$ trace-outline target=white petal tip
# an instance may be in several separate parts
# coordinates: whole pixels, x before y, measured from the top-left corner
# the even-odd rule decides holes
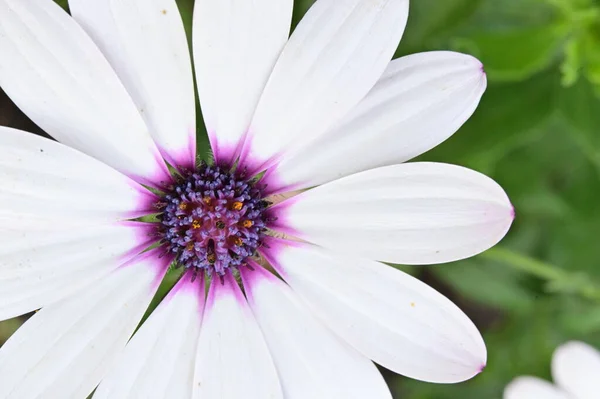
[[[593,347],[583,342],[572,341],[564,344],[557,349],[553,356],[551,369],[554,382],[565,391],[570,393],[572,397],[581,398],[596,398],[599,390],[600,392],[600,382],[597,377],[600,375],[600,352]]]
[[[486,361],[481,361],[474,362],[472,367],[468,368],[465,368],[464,372],[461,372],[454,375],[445,380],[435,381],[430,381],[436,383],[447,383],[451,384],[460,383],[467,381],[476,377],[480,374],[484,372],[487,365]],[[477,357],[483,359],[487,358],[487,353],[484,348],[484,352]]]
[[[456,384],[465,382],[474,378],[483,373],[487,365],[478,363],[478,365],[473,367],[467,367],[463,366],[461,371],[454,370],[450,373],[446,374],[424,375],[407,375],[407,377],[430,383],[441,384]]]
[[[516,378],[506,386],[503,395],[503,399],[527,399],[532,398],[555,399],[568,399],[565,393],[549,382],[536,377],[528,376],[522,376]]]
[[[503,399],[514,399],[520,397],[522,391],[529,389],[527,387],[531,384],[530,377],[518,377],[512,381],[505,387],[503,395]]]
[[[484,372],[487,366],[487,348],[484,340],[480,333],[477,331],[476,335],[471,335],[471,347],[464,348],[466,352],[464,356],[464,371],[461,373],[457,373],[454,380],[447,382],[452,383],[460,383],[476,377],[480,374]]]
[[[502,221],[503,221],[500,225],[498,239],[499,243],[506,235],[510,229],[516,217],[516,211],[513,205],[509,203],[507,209],[506,215],[503,217]]]
[[[577,341],[569,341],[556,349],[553,355],[552,362],[552,369],[555,380],[561,380],[565,373],[577,369],[581,367],[586,368],[592,368],[595,373],[600,372],[600,353],[593,347],[583,342]]]
[[[484,251],[498,244],[508,233],[516,217],[516,208],[510,201],[507,195],[503,191],[498,194],[496,205],[490,208],[489,211],[486,211],[483,217],[487,226],[487,231],[482,231],[482,248]],[[475,251],[471,256],[477,254],[482,251]],[[499,198],[500,194],[504,198]]]
[[[473,87],[478,86],[480,95],[482,95],[485,90],[487,86],[487,73],[484,64],[478,59],[468,54],[456,53],[461,57],[456,60],[461,62],[465,66],[464,71],[469,71],[469,75],[464,75],[464,79],[463,84],[469,84],[469,86],[473,85]],[[475,76],[478,79],[474,80]],[[467,83],[470,81],[472,83]]]
[[[481,79],[484,83],[486,87],[487,85],[487,73],[483,64],[481,64],[480,67],[481,77],[482,75]]]
[[[582,353],[589,352],[594,353],[597,351],[592,347],[584,342],[578,341],[570,341],[563,344],[556,349],[554,353],[554,357],[559,359],[563,357],[568,356],[575,353]]]
[[[499,229],[502,233],[499,238],[498,242],[507,234],[512,224],[516,218],[516,208],[508,201],[506,205],[499,214],[493,216],[498,217],[500,228]]]

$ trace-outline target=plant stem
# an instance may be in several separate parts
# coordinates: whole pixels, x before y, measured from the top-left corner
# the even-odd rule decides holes
[[[578,294],[588,299],[600,301],[600,285],[584,274],[576,273],[571,273],[558,267],[501,247],[495,247],[485,252],[481,256],[490,260],[500,262],[510,266],[517,270],[537,277],[541,279],[546,280],[551,288],[556,291],[566,291]]]

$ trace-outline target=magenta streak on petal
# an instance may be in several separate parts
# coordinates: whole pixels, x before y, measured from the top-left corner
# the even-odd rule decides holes
[[[209,291],[206,304],[207,309],[212,309],[216,301],[217,300],[226,296],[233,296],[242,307],[247,302],[237,282],[231,272],[228,271],[221,279],[218,275],[213,277]]]
[[[208,295],[206,301],[206,313],[212,310],[218,297],[222,296],[224,293],[221,291],[229,291],[228,287],[225,287],[226,282],[225,281],[225,276],[223,276],[223,280],[221,280],[220,276],[214,275],[210,285]],[[229,276],[229,272],[224,275]]]
[[[159,188],[164,186],[164,185],[169,183],[172,179],[171,175],[166,164],[163,159],[158,150],[155,155],[156,163],[157,161],[158,168],[152,180],[154,186]]]
[[[283,193],[293,191],[302,186],[301,184],[291,184],[285,183],[281,177],[279,176],[277,167],[278,166],[274,165],[267,170],[259,182],[265,186],[265,188],[263,191],[266,196],[271,195]]]
[[[198,299],[201,311],[204,307],[205,293],[205,283],[203,274],[195,276],[195,273],[191,270],[187,270],[168,294],[163,301],[164,304],[172,300],[175,296],[179,294],[196,296]]]
[[[215,160],[219,157],[220,153],[219,148],[217,135],[215,131],[211,129],[207,129],[208,131],[209,142],[211,147],[212,152],[215,159]]]
[[[195,128],[190,128],[188,132],[188,142],[186,146],[178,150],[173,150],[169,151],[160,147],[159,149],[165,160],[172,166],[180,171],[185,170],[192,170],[195,168],[196,156],[196,137]]]
[[[155,151],[154,156],[156,162],[156,166],[155,170],[151,176],[126,175],[133,180],[141,184],[149,186],[156,188],[160,188],[164,186],[171,180],[171,176],[167,167],[159,151]]]
[[[279,163],[282,157],[283,153],[278,153],[267,159],[260,159],[252,154],[252,136],[250,132],[246,136],[239,155],[238,170],[244,171],[246,175],[250,177],[271,168],[275,168],[277,163]]]
[[[209,138],[214,159],[215,163],[220,166],[224,166],[231,167],[234,163],[236,159],[239,152],[240,144],[233,144],[225,145],[218,140],[218,135],[214,132],[209,133]]]
[[[149,263],[149,264],[154,270],[156,274],[154,284],[154,289],[157,290],[168,269],[169,265],[173,262],[174,258],[171,254],[164,255],[164,249],[158,247],[138,255],[118,267],[121,268],[144,261]]]
[[[203,314],[207,315],[210,310],[214,307],[216,299],[216,292],[217,288],[216,285],[220,285],[221,283],[218,275],[214,275],[210,285],[208,293],[205,304],[205,313]]]
[[[164,160],[158,151],[157,151],[155,155],[156,164],[156,168],[154,172],[149,176],[143,176],[131,174],[126,174],[129,178],[140,184],[156,188],[162,188],[171,180],[171,176],[165,163]]]
[[[309,245],[304,243],[296,241],[292,241],[273,237],[268,237],[265,241],[265,243],[259,252],[279,274],[284,277],[286,273],[283,267],[278,260],[281,258],[281,254],[286,248],[291,247],[300,247],[304,245]],[[255,263],[251,263],[251,266],[254,267]]]
[[[157,240],[151,235],[155,232],[156,228],[155,224],[131,221],[122,221],[117,223],[119,225],[130,228],[132,232],[136,237],[136,245],[119,259],[123,262],[127,262],[139,254],[146,249],[150,247],[152,243]]]
[[[266,270],[261,266],[253,262],[252,263],[253,270],[246,268],[241,268],[240,273],[245,290],[247,299],[247,301],[251,303],[253,300],[253,293],[257,286],[264,282],[276,280],[278,279],[271,273]]]
[[[159,197],[154,194],[139,184],[132,180],[129,185],[138,193],[138,197],[137,204],[134,209],[130,211],[123,215],[124,219],[125,218],[131,219],[157,212],[153,205],[159,200]]]
[[[246,300],[239,286],[232,273],[230,272],[224,276],[224,284],[221,288],[220,291],[228,294],[233,295],[238,303],[245,303]],[[217,282],[220,284],[220,281]]]
[[[289,219],[289,215],[288,215],[290,208],[294,206],[297,202],[302,200],[302,194],[297,195],[271,207],[267,211],[267,217],[275,220],[269,223],[269,228],[276,231],[299,238],[303,238],[301,232],[293,227]]]

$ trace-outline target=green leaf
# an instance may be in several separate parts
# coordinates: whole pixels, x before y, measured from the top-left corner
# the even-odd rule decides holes
[[[69,10],[68,1],[69,0],[54,0],[56,3],[64,9],[68,11]]]
[[[191,51],[192,35],[192,28],[193,14],[194,0],[176,0],[177,5],[183,21],[184,26],[188,40],[188,45]]]
[[[175,285],[182,276],[184,272],[181,268],[177,269],[173,268],[173,265],[171,265],[164,279],[163,279],[141,321],[138,325],[138,329],[156,308],[169,292]]]
[[[579,301],[576,302],[564,300],[565,309],[561,313],[561,324],[572,333],[579,334],[588,334],[600,332],[600,307],[596,304]]]
[[[13,319],[4,320],[0,322],[0,347],[24,322],[24,318],[18,317]]]
[[[416,46],[422,45],[430,40],[438,38],[465,22],[476,11],[482,0],[420,0],[410,2],[410,16],[405,34],[400,49],[404,52]]]
[[[294,29],[303,17],[310,7],[314,4],[315,0],[296,0],[294,3],[293,17],[292,22],[292,28]]]
[[[484,0],[470,22],[468,28],[470,32],[479,31],[492,31],[520,29],[543,26],[551,24],[560,15],[557,11],[555,6],[549,3],[553,0]]]
[[[433,269],[437,275],[468,298],[477,302],[507,311],[525,312],[530,310],[534,303],[534,296],[520,285],[520,274],[508,268],[482,260],[472,260],[450,265],[435,266]]]
[[[570,38],[567,42],[564,48],[564,59],[561,65],[562,81],[563,86],[568,87],[574,85],[577,81],[579,79],[580,71],[582,64],[583,53],[581,43],[577,38]]]
[[[586,56],[585,74],[588,80],[594,85],[594,89],[597,96],[600,96],[600,18],[598,18],[597,23],[584,37],[582,40],[583,51]]]
[[[540,27],[494,32],[480,32],[467,37],[455,40],[454,46],[456,49],[470,53],[478,57],[483,62],[490,81],[522,81],[549,67],[560,53],[569,31],[560,25],[549,25]]]
[[[600,166],[600,98],[596,96],[593,87],[583,79],[580,79],[577,84],[559,91],[558,100],[560,113],[571,128],[570,133],[582,147],[592,162]]]

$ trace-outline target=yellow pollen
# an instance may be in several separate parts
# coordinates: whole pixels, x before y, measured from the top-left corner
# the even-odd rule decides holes
[[[234,240],[234,244],[238,246],[241,246],[243,244],[243,240],[239,237],[236,237]]]
[[[197,220],[193,220],[192,224],[192,228],[195,229],[199,229],[201,227],[201,223]]]
[[[203,198],[203,202],[207,205],[210,205],[212,202],[212,198],[207,196]]]
[[[186,245],[186,249],[190,251],[194,249],[194,244],[195,243],[191,242]]]
[[[253,221],[249,220],[244,220],[242,223],[243,227],[248,228],[253,226]]]
[[[207,259],[210,264],[214,264],[216,261],[216,255],[213,253],[211,253],[207,255]]]
[[[234,201],[232,205],[232,209],[236,210],[237,211],[241,210],[243,206],[243,203],[239,201]]]
[[[187,203],[183,203],[183,202],[179,204],[179,209],[182,210],[186,210],[188,208],[188,204]]]

